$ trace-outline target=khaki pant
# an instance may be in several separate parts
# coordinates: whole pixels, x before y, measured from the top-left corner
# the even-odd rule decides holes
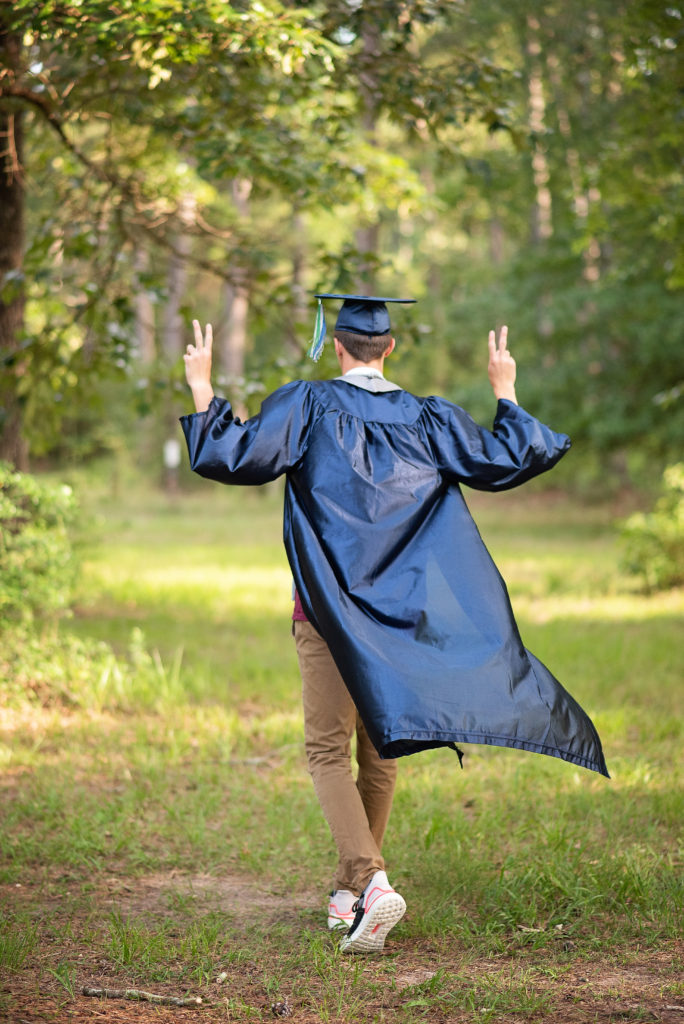
[[[333,885],[335,889],[345,889],[359,895],[377,870],[384,870],[381,846],[391,809],[397,771],[396,760],[381,760],[370,740],[325,642],[309,622],[294,621],[294,632],[302,679],[306,755],[316,794],[338,850],[339,858]],[[355,730],[357,739],[358,778],[354,780],[351,764],[351,740]]]

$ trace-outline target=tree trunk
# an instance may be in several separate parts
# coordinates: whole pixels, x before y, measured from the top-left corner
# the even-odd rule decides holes
[[[288,351],[295,358],[302,353],[307,335],[307,297],[304,282],[304,273],[306,260],[305,237],[305,224],[301,211],[295,207],[293,212],[292,267],[292,322],[288,324],[285,337]]]
[[[245,266],[235,266],[232,283],[225,287],[225,309],[224,326],[218,339],[222,365],[227,385],[232,391],[233,407],[237,416],[243,420],[247,415],[243,385],[245,373],[245,360],[247,341],[247,327],[249,308],[249,278]],[[245,222],[249,211],[249,198],[252,186],[251,180],[244,178],[233,180],[232,187],[233,200],[240,220]]]
[[[225,300],[225,309],[224,324],[219,341],[219,346],[226,385],[230,390],[235,415],[244,420],[247,415],[244,392],[245,361],[247,337],[247,322],[249,310],[249,290],[247,284],[247,278],[244,268],[234,268],[234,284],[226,284],[224,292]]]
[[[378,86],[376,69],[381,55],[381,43],[380,32],[371,12],[363,19],[362,38],[362,51],[359,57],[359,91],[361,106],[361,122],[366,140],[372,147],[377,145],[376,131]],[[361,225],[355,233],[356,246],[361,255],[357,287],[360,294],[375,294],[375,276],[379,243],[379,223],[376,218],[374,222]]]
[[[546,103],[541,63],[542,46],[540,39],[541,22],[533,15],[528,14],[526,20],[525,50],[528,81],[528,121],[530,131],[533,137],[531,166],[534,192],[534,200],[531,213],[531,240],[533,245],[538,246],[549,240],[553,233],[551,192],[549,187],[550,173],[545,146],[541,140],[546,129]],[[553,323],[547,311],[551,301],[548,293],[541,293],[537,299],[537,327],[540,339],[549,340],[553,332]],[[547,346],[546,359],[553,360],[552,350]]]
[[[163,343],[164,353],[170,363],[179,359],[185,349],[184,340],[187,336],[187,325],[184,324],[180,315],[180,309],[184,295],[187,278],[187,260],[190,253],[191,239],[187,232],[181,231],[175,241],[175,250],[170,259],[168,271],[168,297],[165,312],[163,330]],[[186,194],[181,201],[179,212],[181,224],[188,227],[194,222],[196,203],[193,194]]]
[[[504,244],[505,238],[503,225],[500,217],[494,211],[488,223],[489,235],[489,254],[492,265],[499,266],[503,263],[504,255]]]
[[[247,321],[249,309],[249,293],[246,274],[243,268],[235,268],[234,284],[226,286],[225,292],[226,318],[226,325],[222,335],[221,346],[223,369],[229,385],[239,384],[244,377],[247,334]]]
[[[14,109],[10,101],[0,101],[0,356],[3,365],[0,380],[0,458],[11,463],[19,470],[26,470],[28,463],[28,446],[22,432],[22,405],[17,393],[19,381],[25,370],[25,364],[20,355],[20,339],[24,321],[24,290],[21,278],[24,246],[24,207],[25,201],[23,155],[23,112],[19,109]],[[3,31],[0,23],[0,64],[13,73],[19,65],[21,43],[19,37]]]
[[[539,39],[540,23],[533,15],[527,15],[528,89],[529,111],[529,127],[534,136],[532,159],[532,168],[535,193],[535,201],[532,213],[532,241],[537,244],[552,237],[552,210],[551,193],[549,187],[549,170],[545,149],[540,140],[545,130],[545,119],[546,107],[540,62],[541,44]]]
[[[190,337],[188,326],[183,321],[180,311],[185,292],[187,279],[187,262],[191,247],[191,238],[188,231],[181,230],[176,238],[168,269],[168,297],[165,311],[162,336],[163,356],[169,368],[178,362],[185,349],[185,339]],[[166,436],[163,446],[163,484],[168,494],[173,495],[178,489],[178,475],[180,463],[180,447],[177,436],[178,432],[177,411],[174,400],[167,403],[165,420]],[[189,193],[182,197],[179,210],[179,218],[183,228],[192,226],[195,216],[196,202],[194,196]]]
[[[155,345],[155,319],[154,306],[145,287],[141,283],[140,276],[144,274],[148,267],[149,260],[147,251],[140,246],[135,253],[134,267],[135,273],[135,300],[136,338],[137,351],[140,361],[144,366],[148,366],[154,362],[156,354]]]

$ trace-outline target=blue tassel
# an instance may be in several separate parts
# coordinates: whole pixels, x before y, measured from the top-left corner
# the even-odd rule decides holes
[[[316,363],[319,359],[323,349],[326,332],[326,325],[323,307],[321,300],[319,298],[313,337],[308,352],[309,357]]]

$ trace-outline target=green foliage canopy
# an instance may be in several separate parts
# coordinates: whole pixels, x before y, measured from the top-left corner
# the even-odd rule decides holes
[[[247,394],[312,371],[301,362],[307,335],[301,296],[319,287],[348,289],[368,267],[379,287],[411,292],[421,300],[414,319],[402,321],[395,376],[414,390],[439,390],[488,418],[490,405],[482,368],[482,341],[493,322],[508,322],[521,368],[520,398],[536,412],[572,434],[578,447],[636,477],[672,458],[683,433],[682,173],[679,154],[684,12],[676,6],[601,1],[560,7],[548,0],[480,5],[428,1],[344,3],[308,7],[272,0],[231,4],[208,0],[186,7],[166,0],[113,4],[98,0],[67,4],[19,1],[3,14],[5,29],[23,40],[21,67],[3,78],[1,106],[26,112],[29,227],[24,273],[6,275],[1,298],[23,287],[28,300],[24,333],[9,363],[35,450],[49,450],[60,430],[68,436],[75,406],[96,400],[107,372],[138,377],[134,302],[143,290],[160,314],[169,296],[168,267],[182,257],[192,269],[184,309],[221,323],[225,289],[248,280],[250,344],[247,353]],[[248,212],[236,210],[230,187],[247,180],[251,191]],[[364,225],[374,230],[372,261],[358,235]],[[153,378],[169,387],[169,369]],[[190,195],[194,215],[182,213]]]

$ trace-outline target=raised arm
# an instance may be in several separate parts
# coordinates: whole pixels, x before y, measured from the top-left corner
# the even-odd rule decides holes
[[[261,484],[274,479],[291,469],[304,455],[314,414],[311,390],[305,381],[296,381],[282,387],[265,399],[259,414],[243,422],[234,417],[230,403],[214,395],[211,382],[212,346],[212,328],[208,323],[203,336],[199,321],[193,320],[195,344],[188,344],[184,357],[187,381],[192,391],[196,413],[180,417],[186,440],[192,469],[200,475],[228,484]]]
[[[495,332],[489,332],[489,379],[498,402],[497,412],[492,431],[479,426],[468,413],[459,407],[438,398],[427,399],[424,414],[427,435],[438,469],[446,480],[484,490],[501,490],[517,486],[551,468],[570,447],[570,439],[542,423],[518,405],[515,391],[516,365],[507,348],[507,328],[503,327],[497,344]]]

